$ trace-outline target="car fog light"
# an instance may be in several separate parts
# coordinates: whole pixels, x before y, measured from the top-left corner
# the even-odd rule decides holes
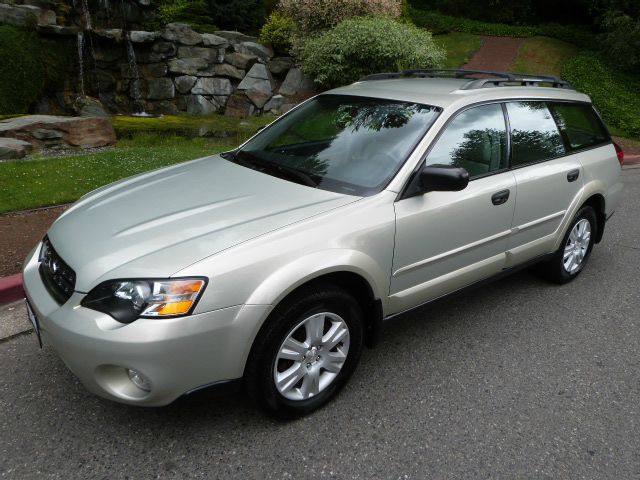
[[[151,386],[149,381],[144,375],[137,371],[130,369],[126,369],[128,376],[132,383],[140,389],[146,392],[151,392]]]

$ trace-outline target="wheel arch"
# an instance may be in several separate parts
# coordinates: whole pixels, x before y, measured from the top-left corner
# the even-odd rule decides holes
[[[605,199],[603,195],[599,193],[595,193],[588,197],[583,203],[580,208],[587,206],[591,206],[594,210],[596,214],[597,224],[597,229],[595,239],[595,243],[600,243],[603,237],[605,226],[606,220]]]

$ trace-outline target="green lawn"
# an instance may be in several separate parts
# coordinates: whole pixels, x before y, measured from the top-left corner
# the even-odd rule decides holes
[[[434,39],[437,44],[445,48],[447,55],[444,68],[454,69],[459,68],[466,64],[479,49],[481,45],[481,37],[477,35],[456,32],[447,34],[434,36]]]
[[[39,158],[0,162],[0,213],[72,202],[91,190],[125,177],[166,166],[221,152],[236,146],[254,133],[258,128],[271,122],[275,118],[271,116],[255,117],[242,120],[217,115],[209,117],[170,116],[155,118],[114,117],[113,122],[119,138],[117,145],[112,148],[92,153],[55,158]],[[198,134],[207,136],[197,138]]]
[[[547,37],[534,37],[525,39],[511,68],[511,71],[523,73],[538,74],[544,74],[557,76],[561,76],[563,66],[573,57],[578,53],[578,47],[569,43],[559,40]]]

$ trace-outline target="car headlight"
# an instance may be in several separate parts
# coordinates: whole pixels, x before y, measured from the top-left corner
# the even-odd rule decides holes
[[[91,290],[81,302],[82,306],[108,314],[118,321],[124,323],[130,323],[139,318],[171,318],[188,315],[192,312],[206,285],[206,278],[178,278],[177,279],[155,280],[136,279],[128,280],[116,280],[104,282]]]

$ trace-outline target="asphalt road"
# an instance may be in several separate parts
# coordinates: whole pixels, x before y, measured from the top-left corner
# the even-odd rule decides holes
[[[284,424],[262,416],[240,394],[220,398],[204,392],[160,409],[133,408],[101,400],[86,392],[48,347],[38,351],[33,333],[0,342],[0,478],[364,478],[500,478],[625,479],[640,478],[640,181],[640,168],[623,173],[627,186],[624,199],[580,279],[563,287],[547,284],[526,271],[474,291],[462,299],[408,315],[387,325],[382,345],[366,352],[352,381],[332,404],[306,418]]]

